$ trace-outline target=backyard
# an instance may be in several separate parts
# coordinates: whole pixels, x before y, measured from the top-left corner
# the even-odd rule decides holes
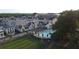
[[[14,39],[9,40],[9,41],[2,44],[0,44],[0,48],[3,49],[33,49],[36,48],[34,49],[38,48],[36,49],[43,48],[44,48],[44,44],[42,43],[40,39],[33,36],[27,35],[25,35],[25,36]]]

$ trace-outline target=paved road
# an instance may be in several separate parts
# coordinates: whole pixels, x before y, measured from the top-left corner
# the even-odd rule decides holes
[[[12,37],[12,38],[16,38],[21,37],[27,34],[28,33],[20,33],[18,34],[17,34],[13,36]]]

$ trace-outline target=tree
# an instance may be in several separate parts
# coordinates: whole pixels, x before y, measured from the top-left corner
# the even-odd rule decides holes
[[[53,24],[53,29],[57,31],[53,34],[52,35],[52,39],[57,42],[56,45],[57,43],[61,45],[63,44],[61,43],[65,44],[63,43],[67,43],[71,41],[71,42],[73,42],[74,45],[75,44],[74,41],[73,41],[72,41],[73,40],[69,37],[72,36],[72,33],[74,35],[73,38],[75,36],[76,28],[77,28],[76,21],[77,20],[79,19],[78,14],[79,16],[79,11],[75,11],[69,10],[71,11],[66,11],[62,12],[60,16],[59,15],[58,20],[55,24],[54,26]],[[78,12],[78,13],[77,14],[77,12]],[[70,40],[69,41],[69,39],[70,39]]]

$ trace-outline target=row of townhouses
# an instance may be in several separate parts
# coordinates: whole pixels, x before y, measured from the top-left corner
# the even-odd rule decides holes
[[[54,24],[57,19],[56,15],[57,17],[57,15],[52,13],[49,13],[45,14],[34,14],[31,16],[20,16],[16,17],[12,16],[10,17],[6,17],[0,18],[0,39],[1,39],[8,35],[15,35],[17,33],[23,32],[36,29],[43,28],[52,24]]]

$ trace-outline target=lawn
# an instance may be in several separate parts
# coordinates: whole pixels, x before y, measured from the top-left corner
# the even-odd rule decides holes
[[[0,48],[3,49],[35,49],[44,48],[44,46],[39,38],[34,37],[34,36],[27,35],[19,38],[17,38],[13,40],[11,40],[5,43],[1,44],[0,43]]]

